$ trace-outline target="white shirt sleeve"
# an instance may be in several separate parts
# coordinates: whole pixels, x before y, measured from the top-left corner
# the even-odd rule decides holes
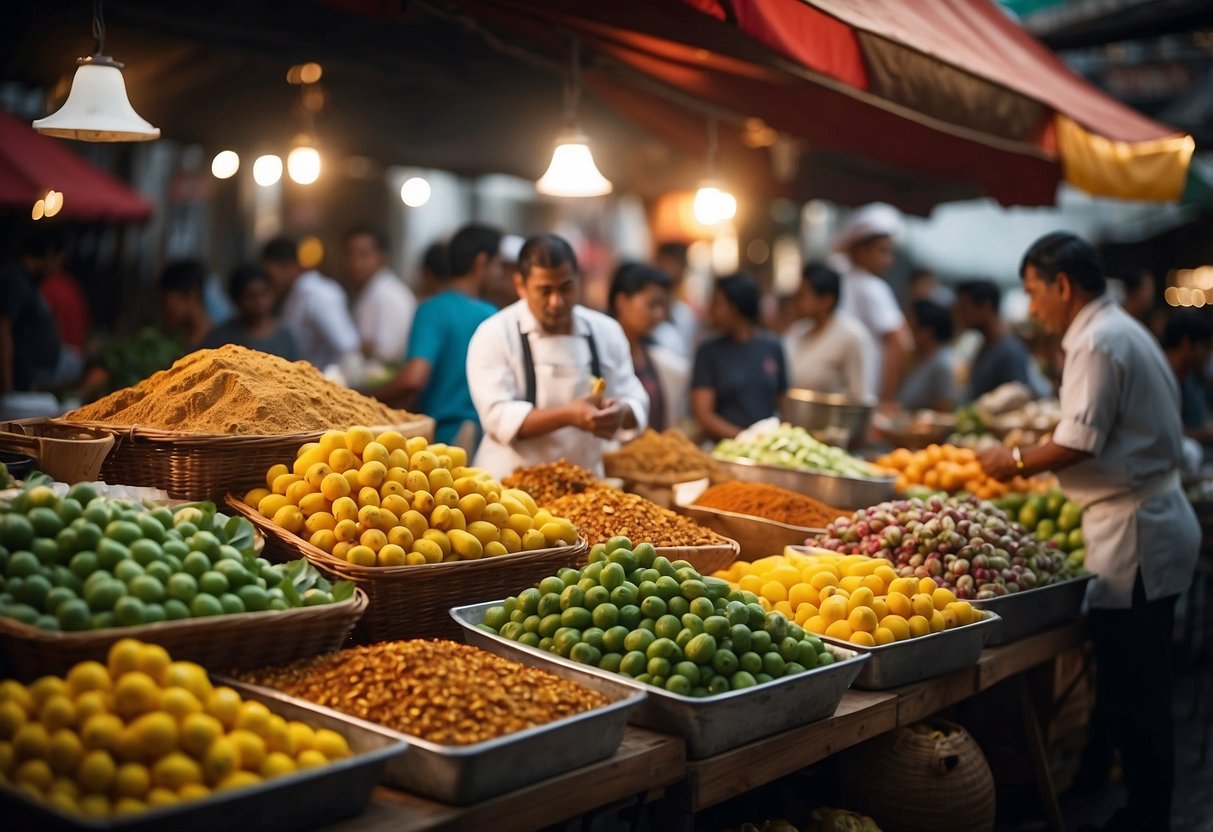
[[[485,321],[478,327],[469,344],[466,366],[470,392],[483,430],[499,444],[508,445],[514,440],[524,420],[533,409],[533,404],[522,400],[517,378],[516,359],[507,342],[508,323],[513,317],[498,313]]]
[[[1061,446],[1098,455],[1106,442],[1109,432],[1116,419],[1121,379],[1119,368],[1108,354],[1101,350],[1083,348],[1066,355],[1060,395],[1061,418],[1053,434],[1053,441]]]
[[[593,334],[600,354],[601,369],[606,383],[606,397],[617,400],[620,404],[630,408],[637,422],[635,431],[643,432],[648,425],[649,399],[648,393],[635,373],[630,346],[622,329],[617,322],[609,318],[599,318]]]
[[[357,305],[355,311],[358,333],[363,343],[371,345],[372,356],[385,363],[396,364],[403,361],[409,334],[417,305],[415,297],[411,290],[394,276],[375,279]]]
[[[307,316],[316,335],[327,347],[336,358],[358,352],[360,348],[357,331],[347,307],[347,301],[343,291],[336,283],[317,286],[307,299]]]
[[[890,286],[879,278],[867,283],[863,299],[867,305],[866,313],[869,324],[874,332],[883,337],[902,328],[906,323],[904,315]]]

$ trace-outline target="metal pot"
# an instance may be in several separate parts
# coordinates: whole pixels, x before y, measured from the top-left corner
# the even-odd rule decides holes
[[[871,402],[857,402],[842,394],[827,394],[804,389],[789,389],[786,395],[783,417],[786,421],[803,428],[820,441],[842,447],[851,448],[860,443],[866,434],[875,405]]]

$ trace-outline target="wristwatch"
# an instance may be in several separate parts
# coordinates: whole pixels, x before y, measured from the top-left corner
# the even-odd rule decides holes
[[[1025,468],[1025,464],[1022,455],[1021,450],[1019,446],[1014,446],[1011,453],[1016,465],[1017,470],[1022,472]]]

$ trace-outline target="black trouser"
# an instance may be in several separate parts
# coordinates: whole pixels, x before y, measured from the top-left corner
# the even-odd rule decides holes
[[[1171,644],[1177,595],[1147,602],[1140,572],[1136,580],[1131,609],[1090,609],[1089,621],[1096,659],[1096,710],[1113,743],[1119,748],[1128,796],[1128,810],[1145,830],[1169,830],[1174,781],[1174,743],[1172,713]]]

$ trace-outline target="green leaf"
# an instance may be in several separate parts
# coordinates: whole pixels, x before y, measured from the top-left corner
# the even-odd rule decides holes
[[[46,486],[51,487],[54,483],[54,479],[48,475],[40,471],[33,471],[24,481],[22,490],[27,492],[39,486]]]
[[[352,597],[354,593],[355,587],[354,583],[350,581],[340,581],[332,585],[331,593],[335,603],[344,601]]]
[[[240,516],[227,518],[222,530],[227,538],[226,542],[246,555],[255,557],[254,547],[255,539],[255,529],[251,522]]]

